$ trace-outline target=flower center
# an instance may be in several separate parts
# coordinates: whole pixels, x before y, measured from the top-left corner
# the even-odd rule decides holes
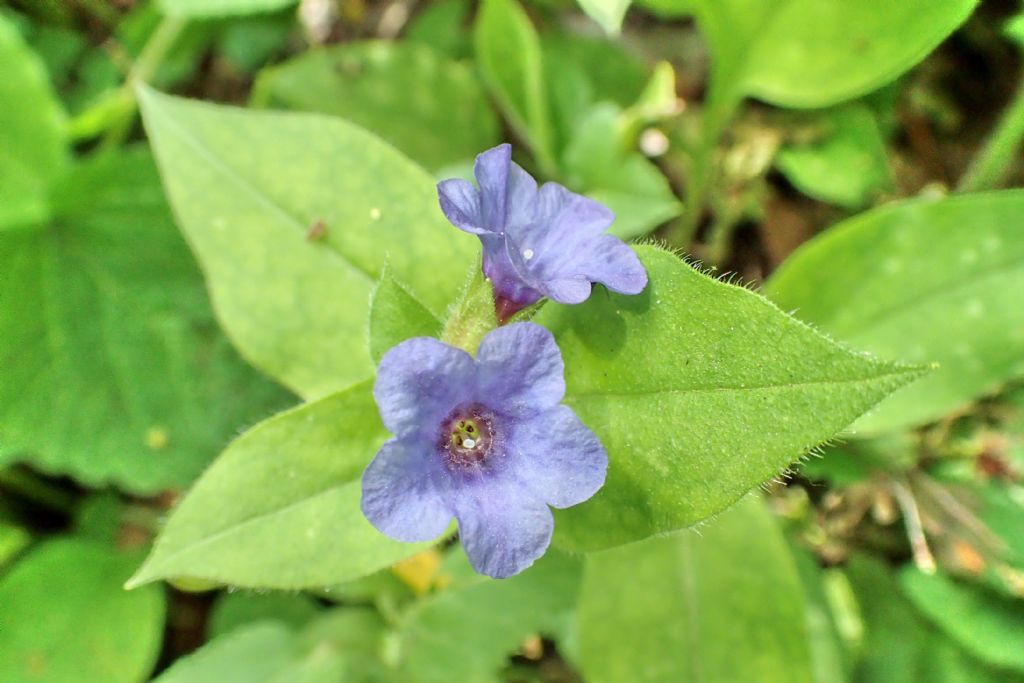
[[[456,408],[443,422],[440,438],[440,449],[448,465],[462,467],[480,464],[486,459],[492,447],[494,438],[493,427],[493,413],[477,403]]]

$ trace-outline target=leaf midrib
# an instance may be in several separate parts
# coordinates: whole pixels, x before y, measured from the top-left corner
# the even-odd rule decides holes
[[[170,116],[165,113],[161,106],[149,109],[160,118],[165,128],[193,150],[214,169],[261,204],[265,206],[286,222],[292,224],[300,235],[307,229],[302,222],[282,206],[274,201],[266,194],[262,192],[242,175],[222,160],[197,137],[193,135]],[[329,242],[327,251],[340,261],[345,267],[363,277],[367,282],[374,283],[376,279],[373,273],[339,250],[336,244]]]
[[[928,370],[926,368],[911,366],[902,366],[892,371],[862,378],[838,380],[812,380],[799,382],[759,385],[696,387],[600,391],[572,393],[567,393],[565,401],[569,403],[594,397],[615,396],[646,396],[666,394],[714,393],[753,391],[785,390],[816,386],[839,386],[871,383],[883,379],[904,376],[919,376]]]

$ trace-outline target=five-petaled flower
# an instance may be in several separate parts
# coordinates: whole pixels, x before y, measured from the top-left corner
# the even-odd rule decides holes
[[[602,444],[568,407],[560,404],[565,392],[563,360],[550,331],[533,323],[516,323],[492,331],[482,340],[475,359],[464,351],[430,338],[412,338],[387,351],[380,364],[373,392],[385,426],[396,436],[384,444],[363,475],[361,509],[375,528],[398,541],[413,542],[432,540],[444,532],[453,516],[457,519],[462,543],[474,569],[495,578],[509,577],[529,567],[548,548],[553,530],[553,517],[548,505],[562,509],[588,500],[604,484],[608,459]]]
[[[474,168],[478,188],[468,181],[452,178],[438,184],[441,209],[453,225],[480,238],[483,245],[483,271],[493,283],[499,314],[504,318],[544,297],[566,304],[576,304],[588,299],[595,282],[622,294],[638,294],[647,284],[646,272],[633,250],[618,238],[604,232],[614,222],[614,214],[600,203],[569,191],[558,183],[550,182],[538,188],[536,181],[511,159],[511,145],[503,144],[478,155]]]

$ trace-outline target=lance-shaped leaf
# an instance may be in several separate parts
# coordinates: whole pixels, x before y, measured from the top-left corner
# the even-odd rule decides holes
[[[373,368],[365,332],[371,290],[385,263],[435,315],[442,311],[460,287],[465,264],[472,263],[475,239],[451,228],[438,209],[434,181],[427,173],[371,134],[341,120],[314,114],[259,112],[186,101],[144,89],[140,91],[143,113],[177,220],[203,267],[220,322],[243,354],[257,366],[307,398],[319,397],[370,376]]]
[[[956,581],[941,574],[927,575],[913,567],[902,570],[900,577],[901,584],[908,599],[929,620],[974,656],[992,665],[1024,672],[1024,651],[1021,647],[1020,638],[1010,635],[1020,633],[1024,609],[1019,598],[1011,598],[994,592],[984,586],[964,581]]]
[[[381,423],[368,381],[262,422],[233,442],[206,472],[172,514],[147,561],[132,579],[132,586],[163,578],[190,578],[249,587],[293,588],[327,586],[363,576],[415,553],[429,544],[403,544],[386,538],[371,526],[360,511],[360,480],[365,467],[388,436]]]
[[[895,79],[920,61],[969,16],[978,0],[864,0],[853,2],[810,0],[695,0],[691,3],[712,51],[715,96],[730,99],[748,94],[781,106],[798,107],[824,107],[859,96]]]
[[[607,483],[590,502],[557,513],[556,540],[566,547],[589,550],[603,548],[691,525],[728,507],[750,489],[772,477],[820,443],[832,437],[891,392],[920,375],[921,369],[884,362],[838,345],[749,290],[712,279],[664,251],[650,247],[638,249],[651,283],[641,295],[627,296],[598,291],[582,306],[547,305],[536,319],[554,332],[566,363],[567,402],[608,449],[610,462]]]
[[[744,681],[767,683],[809,683],[813,680],[803,592],[794,560],[783,536],[760,499],[751,497],[710,522],[699,534],[687,531],[587,556],[578,615],[582,668],[589,682],[614,683],[621,681],[694,683]]]
[[[474,27],[474,47],[478,66],[484,80],[512,127],[530,146],[540,165],[548,172],[553,171],[555,156],[551,115],[544,84],[543,59],[538,35],[529,18],[516,0],[483,0]]]
[[[1005,192],[934,200],[915,200],[887,206],[838,224],[802,247],[782,265],[765,286],[766,294],[783,308],[846,342],[880,356],[920,363],[938,362],[939,368],[925,379],[887,399],[880,409],[857,424],[861,432],[880,432],[925,423],[958,408],[1024,372],[1024,313],[1019,294],[1024,288],[1024,191]]]

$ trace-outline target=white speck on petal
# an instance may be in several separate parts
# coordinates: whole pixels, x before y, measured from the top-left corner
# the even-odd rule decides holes
[[[534,257],[534,251],[531,249],[525,249],[522,253],[524,259],[528,261]]]

